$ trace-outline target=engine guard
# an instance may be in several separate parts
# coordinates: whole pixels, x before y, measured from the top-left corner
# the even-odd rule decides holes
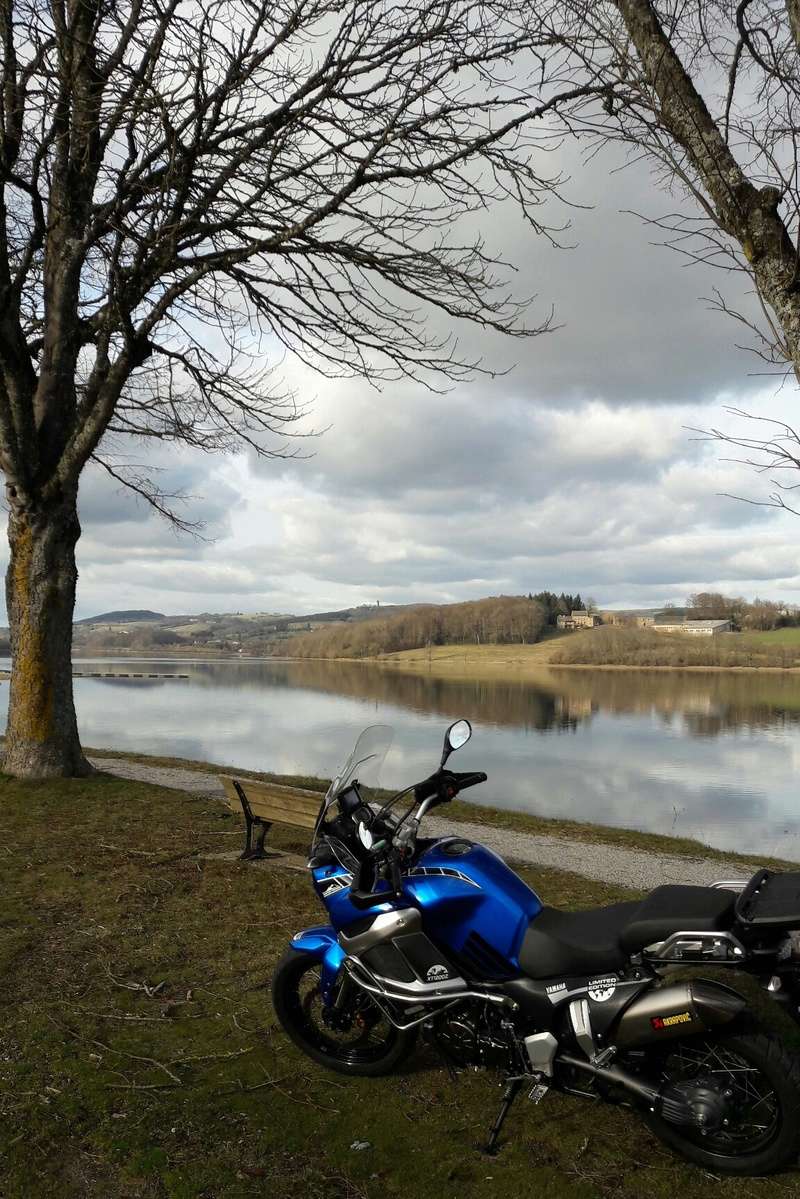
[[[330,926],[315,926],[297,933],[292,939],[291,946],[293,950],[307,954],[319,961],[321,965],[320,987],[323,1001],[326,1005],[331,1002],[333,988],[343,961],[346,955],[338,942],[336,930]]]

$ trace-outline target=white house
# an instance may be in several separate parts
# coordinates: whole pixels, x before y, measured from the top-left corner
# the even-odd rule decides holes
[[[732,628],[731,621],[723,619],[702,619],[698,620],[686,620],[681,622],[661,623],[657,622],[650,626],[654,631],[670,633],[677,633],[708,637],[731,632]]]

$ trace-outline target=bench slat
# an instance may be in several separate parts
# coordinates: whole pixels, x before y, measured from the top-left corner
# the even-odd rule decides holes
[[[237,779],[245,794],[253,815],[265,821],[303,828],[314,828],[323,796],[319,793],[297,790],[279,785],[243,779]],[[233,777],[220,776],[229,806],[234,811],[241,812],[241,803],[235,788]]]

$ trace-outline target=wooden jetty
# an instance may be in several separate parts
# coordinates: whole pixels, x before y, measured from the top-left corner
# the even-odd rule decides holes
[[[187,679],[191,677],[187,674],[171,673],[112,672],[97,672],[73,671],[73,678],[101,678],[124,679]]]

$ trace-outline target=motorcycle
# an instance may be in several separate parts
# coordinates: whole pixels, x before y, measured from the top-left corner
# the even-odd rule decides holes
[[[438,1049],[451,1072],[476,1065],[500,1070],[506,1082],[502,1103],[484,1151],[494,1154],[507,1112],[523,1087],[537,1104],[552,1090],[636,1108],[654,1134],[683,1157],[710,1170],[746,1176],[776,1171],[796,1159],[800,1132],[800,1066],[779,1039],[761,1026],[741,994],[721,982],[696,976],[699,967],[727,968],[748,973],[800,1023],[800,873],[757,872],[748,880],[728,880],[709,886],[659,885],[645,899],[576,912],[551,909],[495,852],[460,835],[426,839],[419,833],[426,813],[488,778],[483,772],[454,773],[447,761],[472,736],[469,721],[458,720],[447,729],[440,765],[430,776],[381,803],[368,799],[358,775],[381,762],[391,742],[392,730],[380,725],[365,730],[323,799],[308,863],[314,888],[331,922],[297,933],[272,978],[274,1010],[288,1035],[307,1056],[331,1069],[354,1077],[390,1074],[409,1056],[420,1033]]]

